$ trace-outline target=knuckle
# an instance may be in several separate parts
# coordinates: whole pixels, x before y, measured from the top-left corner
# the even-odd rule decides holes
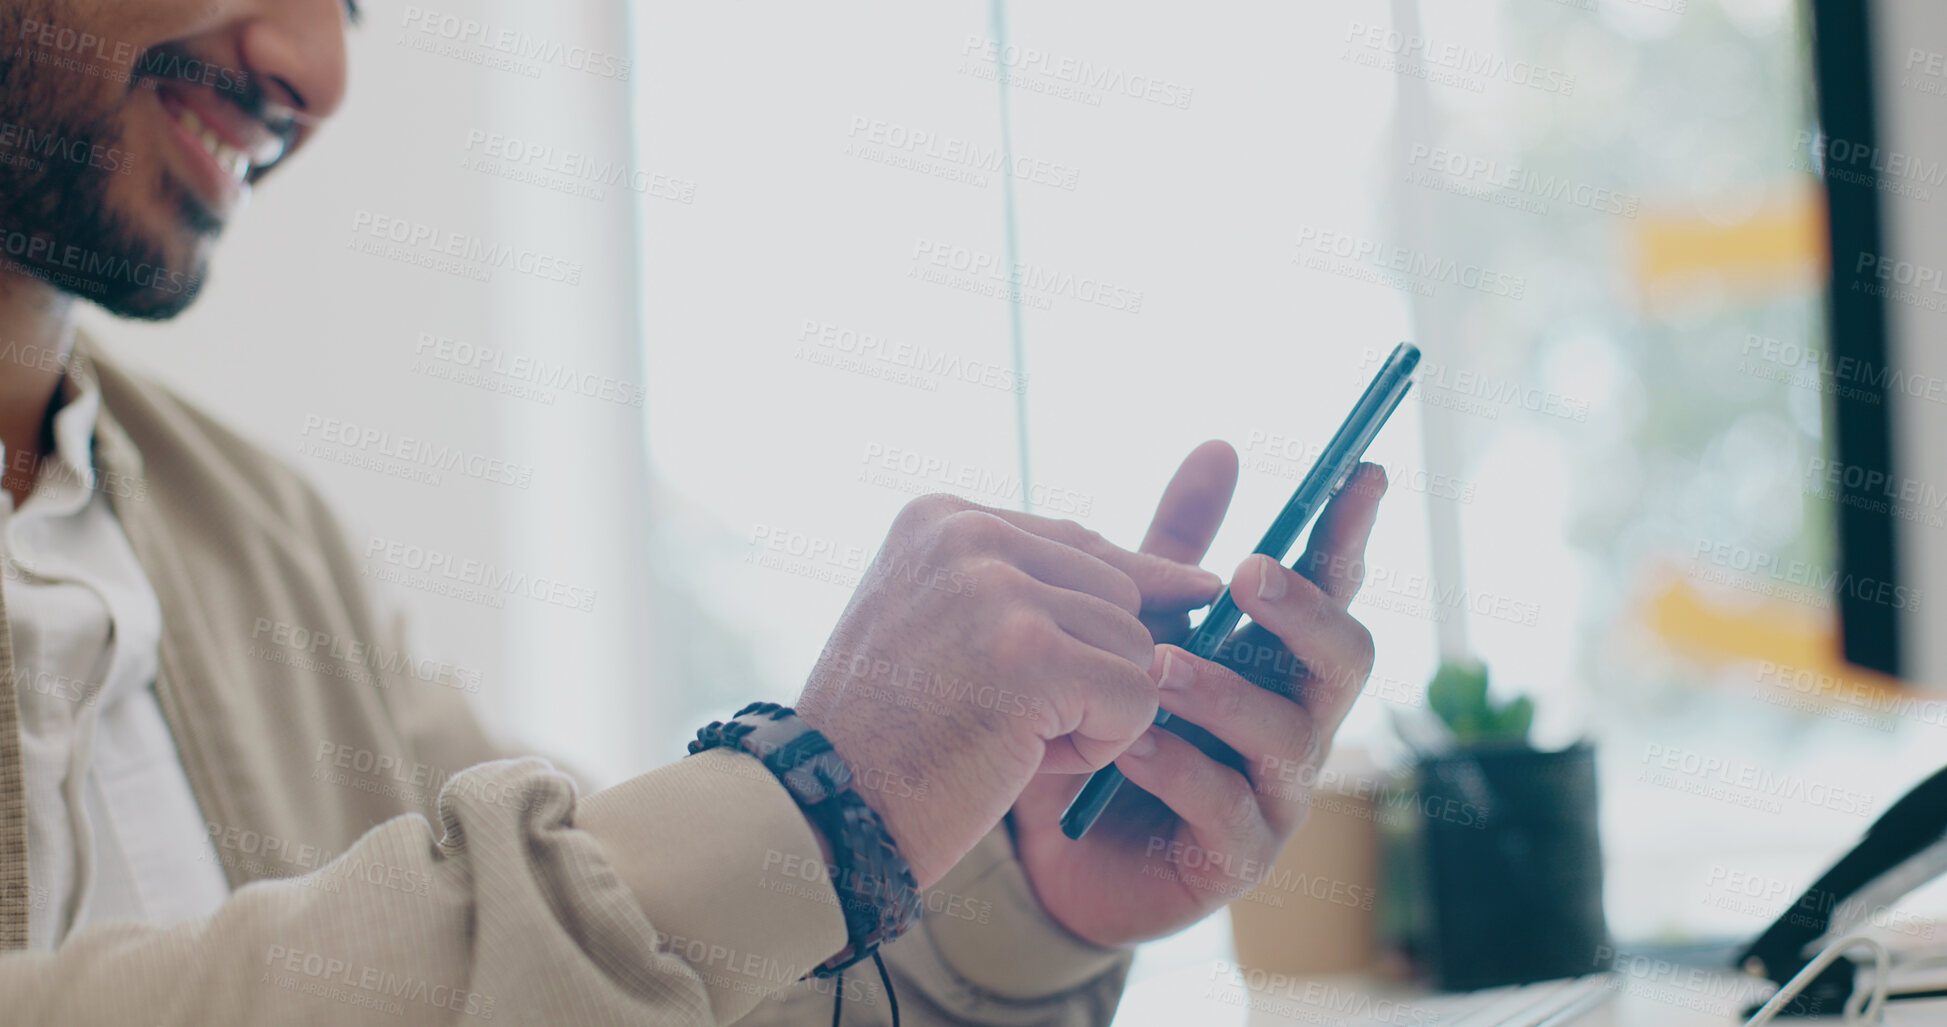
[[[1106,541],[1101,535],[1072,518],[1063,518],[1053,522],[1061,537],[1077,548],[1088,550]]]
[[[1331,628],[1331,618],[1342,613],[1323,591],[1306,578],[1295,574],[1286,596],[1266,612],[1265,626],[1294,653]]]
[[[1352,561],[1338,580],[1344,585],[1344,593],[1349,596],[1354,596],[1361,590],[1365,577],[1365,566],[1363,561]]]
[[[1155,641],[1148,627],[1135,615],[1119,609],[1117,621],[1126,637],[1125,643],[1133,651],[1138,651],[1147,654],[1146,658],[1153,659]]]
[[[987,553],[971,553],[963,555],[954,561],[954,566],[980,584],[979,595],[991,600],[1011,603],[1020,601],[1022,589],[1033,581],[1030,575],[1010,561]]]
[[[1294,574],[1295,581],[1291,599],[1307,624],[1317,626],[1342,612],[1322,587],[1301,575]]]
[[[967,501],[951,494],[943,493],[932,493],[917,497],[907,503],[901,510],[900,519],[928,522],[942,519],[956,512],[964,509],[969,505]]]
[[[942,536],[963,553],[987,552],[997,549],[1002,539],[1011,527],[1001,518],[987,511],[966,507],[949,514],[941,521]]]
[[[1118,675],[1118,681],[1132,703],[1132,715],[1140,713],[1134,734],[1140,735],[1154,719],[1159,705],[1159,696],[1153,682],[1149,678],[1146,671],[1137,670],[1132,667],[1127,671]]]
[[[1211,724],[1228,724],[1237,722],[1245,713],[1245,688],[1255,688],[1238,674],[1226,668],[1220,668],[1220,674],[1199,674],[1202,679],[1193,694],[1200,694],[1205,711],[1203,715]]]
[[[1031,667],[1044,662],[1055,646],[1058,630],[1050,620],[1038,610],[1025,604],[1016,604],[1003,615],[995,641],[995,659],[1004,667],[1012,669]]]
[[[1220,787],[1218,817],[1218,826],[1227,836],[1240,837],[1252,835],[1259,827],[1260,816],[1256,792],[1239,776],[1225,776]]]

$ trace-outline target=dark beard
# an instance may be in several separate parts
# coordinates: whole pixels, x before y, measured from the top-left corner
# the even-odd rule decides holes
[[[97,95],[99,81],[62,66],[63,61],[89,61],[88,57],[42,49],[20,32],[22,21],[60,22],[51,0],[28,0],[0,7],[0,130],[14,145],[0,145],[0,266],[24,272],[119,316],[155,320],[170,319],[191,305],[201,288],[203,267],[181,270],[168,267],[165,251],[108,204],[108,183],[115,172],[92,165],[86,155],[120,153],[123,162],[130,159],[113,116],[88,111],[77,95]],[[221,224],[195,200],[182,193],[180,223],[198,234],[213,234]],[[132,76],[137,70],[91,63],[93,67]],[[149,174],[147,166],[129,170]]]

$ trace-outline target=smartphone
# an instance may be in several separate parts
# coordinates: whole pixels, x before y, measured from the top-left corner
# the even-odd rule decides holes
[[[1396,347],[1332,437],[1254,551],[1282,562],[1315,516],[1349,480],[1368,447],[1411,387],[1411,375],[1420,360],[1420,350],[1408,342]],[[1094,823],[1125,780],[1118,768],[1113,763],[1094,772],[1061,816],[1061,828],[1069,839],[1080,839]],[[1195,656],[1210,659],[1243,619],[1227,588],[1182,646]],[[1167,711],[1159,710],[1153,723],[1163,726],[1173,718]]]

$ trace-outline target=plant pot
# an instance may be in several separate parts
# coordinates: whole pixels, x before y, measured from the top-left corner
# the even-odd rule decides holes
[[[1378,773],[1363,755],[1348,747],[1336,754],[1330,767],[1313,780],[1307,817],[1258,887],[1229,905],[1236,958],[1240,966],[1299,977],[1364,970],[1374,962],[1378,859],[1377,819]]]
[[[1598,953],[1607,951],[1593,747],[1582,742],[1558,753],[1519,748],[1465,751],[1426,760],[1418,767],[1420,918],[1419,941],[1436,986],[1459,991],[1581,975],[1600,969]]]

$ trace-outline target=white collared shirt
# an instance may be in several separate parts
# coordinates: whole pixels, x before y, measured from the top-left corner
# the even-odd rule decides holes
[[[54,452],[40,466],[33,492],[16,512],[11,496],[0,489],[0,562],[21,724],[29,867],[29,948],[49,951],[77,927],[128,918],[165,926],[216,909],[230,892],[155,693],[161,621],[158,600],[105,494],[97,488],[92,446],[100,402],[99,388],[89,377],[70,375],[61,383],[66,402],[53,419]]]

